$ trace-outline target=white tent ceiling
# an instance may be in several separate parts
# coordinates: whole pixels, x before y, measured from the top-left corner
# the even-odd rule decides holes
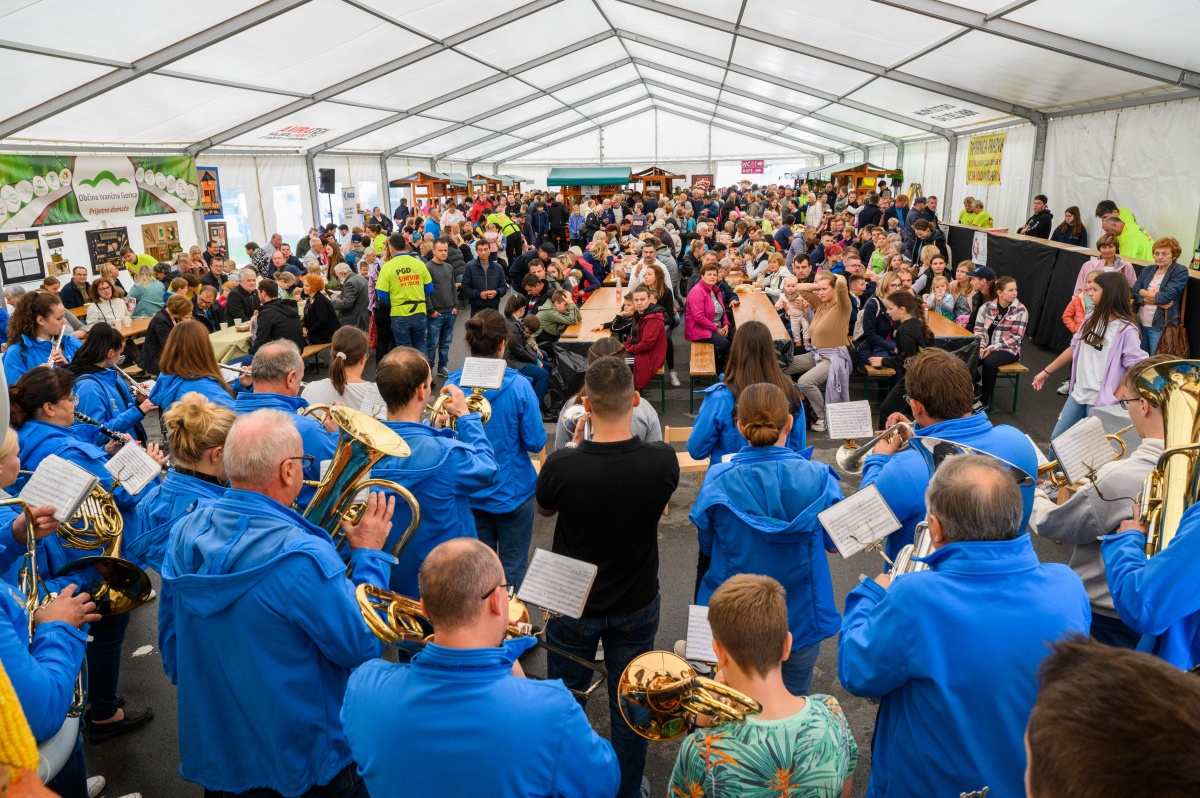
[[[1133,9],[1126,0],[778,0],[492,0],[484,5],[440,0],[211,0],[202,4],[155,0],[0,0],[0,69],[10,75],[0,119],[0,149],[167,148],[192,152],[371,153],[495,163],[578,151],[595,158],[638,153],[647,115],[674,120],[672,130],[736,148],[839,159],[851,149],[1010,121],[1033,121],[1120,105],[1200,95],[1200,56],[1192,42],[1200,23],[1197,0],[1146,0]],[[83,35],[62,36],[64,18]]]

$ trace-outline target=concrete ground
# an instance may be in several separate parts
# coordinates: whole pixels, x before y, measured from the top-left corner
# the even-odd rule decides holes
[[[137,790],[146,798],[201,798],[203,789],[182,780],[177,771],[179,762],[175,690],[163,674],[157,643],[157,604],[152,603],[134,612],[123,651],[121,690],[131,707],[153,706],[156,717],[146,727],[100,745],[85,747],[90,773],[104,775],[110,784],[104,795],[118,797]],[[659,527],[662,610],[657,646],[668,650],[686,634],[687,608],[692,598],[697,547],[695,529],[688,521],[688,511],[698,491],[695,475],[685,474]],[[860,749],[853,796],[864,796],[871,763],[870,750],[877,707],[842,690],[836,675],[836,638],[825,640],[812,682],[812,692],[834,695],[841,702]],[[1019,414],[1010,414],[1011,394],[1006,384],[997,388],[997,403],[1006,407],[993,414],[994,423],[1012,424],[1027,432],[1044,451],[1064,397],[1054,394],[1055,381],[1040,393],[1031,390],[1028,374],[1021,384]],[[829,559],[839,608],[862,574],[873,575],[882,570],[879,554],[864,553],[847,560],[833,554]],[[667,389],[666,412],[661,415],[663,425],[690,427],[686,376],[688,348],[679,328],[675,335],[677,369],[684,387]],[[678,746],[677,742],[651,743],[646,772],[653,796],[665,796]],[[601,690],[589,701],[588,715],[597,732],[607,737],[609,729],[607,702]],[[1033,375],[1057,355],[1026,340],[1022,360]],[[1035,548],[1043,561],[1067,562],[1071,549],[1035,537]],[[832,464],[833,451],[842,441],[831,441],[824,433],[809,435],[817,459]],[[536,517],[533,547],[550,548],[554,520]],[[463,318],[459,319],[450,361],[459,365],[466,353],[462,342]],[[857,489],[859,479],[850,476],[842,481],[847,495]],[[310,369],[306,379],[321,379],[326,371]],[[536,658],[529,668],[531,673],[545,673]],[[860,397],[861,383],[851,385],[854,398]],[[647,391],[657,408],[658,389]],[[146,427],[157,431],[157,422]],[[373,363],[365,376],[373,375]]]

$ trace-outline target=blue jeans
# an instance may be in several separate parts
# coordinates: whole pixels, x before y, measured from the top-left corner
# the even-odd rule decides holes
[[[86,766],[83,747],[82,730],[82,724],[73,752],[60,770],[52,779],[47,786],[63,798],[87,798],[88,792],[86,784],[87,778]]]
[[[1162,335],[1163,330],[1157,330],[1152,327],[1139,326],[1141,337],[1141,348],[1152,357],[1155,353]]]
[[[782,662],[782,678],[785,686],[792,695],[800,697],[807,696],[809,692],[812,674],[820,651],[820,643],[809,646],[793,649],[787,659]]]
[[[1093,611],[1090,629],[1090,634],[1096,641],[1109,646],[1131,649],[1135,649],[1140,641],[1142,636],[1134,631],[1118,618],[1108,617]]]
[[[1051,440],[1067,430],[1075,424],[1087,417],[1091,406],[1078,403],[1073,397],[1068,396],[1051,435]]]
[[[390,322],[395,347],[406,346],[414,348],[421,352],[426,354],[426,316],[422,314],[415,314],[408,316],[392,316]]]
[[[503,565],[506,581],[514,590],[519,587],[527,569],[536,501],[532,496],[514,510],[501,514],[496,514],[478,509],[472,509],[478,539],[496,551]]]
[[[453,336],[454,327],[457,317],[454,313],[445,312],[436,317],[427,317],[426,325],[427,337],[427,358],[431,371],[435,371],[437,366],[448,369],[449,363],[449,351]]]
[[[551,377],[551,373],[549,369],[531,363],[521,368],[520,373],[531,380],[533,388],[537,397],[539,407],[541,407],[547,392]]]
[[[86,646],[87,674],[87,691],[90,719],[105,720],[111,718],[118,710],[117,693],[121,660],[121,649],[131,617],[127,614],[107,616],[89,626],[93,640]]]
[[[629,727],[622,716],[618,705],[617,688],[623,671],[636,656],[653,650],[659,623],[660,597],[656,596],[651,605],[627,614],[593,618],[574,619],[563,616],[554,617],[547,623],[545,635],[547,643],[586,660],[594,659],[598,642],[603,642],[610,714],[610,737],[621,772],[621,784],[616,798],[638,798],[647,756],[648,742]],[[547,678],[560,679],[569,689],[585,690],[593,675],[592,671],[563,657],[549,655],[547,659]]]

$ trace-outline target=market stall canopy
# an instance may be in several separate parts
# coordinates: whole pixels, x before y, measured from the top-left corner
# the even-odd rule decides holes
[[[406,186],[415,183],[434,183],[439,182],[451,184],[451,176],[437,172],[417,172],[407,177],[392,179],[388,184],[394,187]]]
[[[623,186],[631,182],[631,170],[629,166],[621,167],[554,168],[550,170],[547,180],[547,186],[611,186],[618,185]]]
[[[888,168],[875,165],[868,162],[847,162],[809,170],[802,175],[808,179],[829,180],[832,176],[845,173],[868,174],[883,176],[898,172],[897,168]],[[800,173],[793,173],[798,177]]]

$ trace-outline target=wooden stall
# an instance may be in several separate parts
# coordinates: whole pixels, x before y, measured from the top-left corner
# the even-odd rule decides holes
[[[436,199],[450,196],[451,178],[447,175],[436,172],[419,171],[407,177],[394,179],[389,182],[390,186],[408,190],[410,201],[416,206],[430,199]]]
[[[499,175],[489,175],[477,174],[473,176],[473,181],[476,187],[482,189],[485,193],[493,195],[503,193],[504,189],[504,184],[501,179],[505,176]]]
[[[585,196],[601,200],[626,189],[632,180],[630,166],[613,167],[552,168],[547,179],[547,186],[553,189],[558,188],[570,205],[578,204]]]
[[[660,167],[654,166],[632,174],[633,182],[642,184],[640,189],[644,197],[649,192],[654,192],[657,197],[669,196],[674,192],[673,181],[686,182],[686,176],[670,173]]]
[[[850,187],[858,191],[867,191],[874,190],[880,180],[899,173],[899,169],[889,169],[866,162],[847,162],[810,170],[805,175],[811,187],[815,183],[822,185],[831,181],[836,185]]]

